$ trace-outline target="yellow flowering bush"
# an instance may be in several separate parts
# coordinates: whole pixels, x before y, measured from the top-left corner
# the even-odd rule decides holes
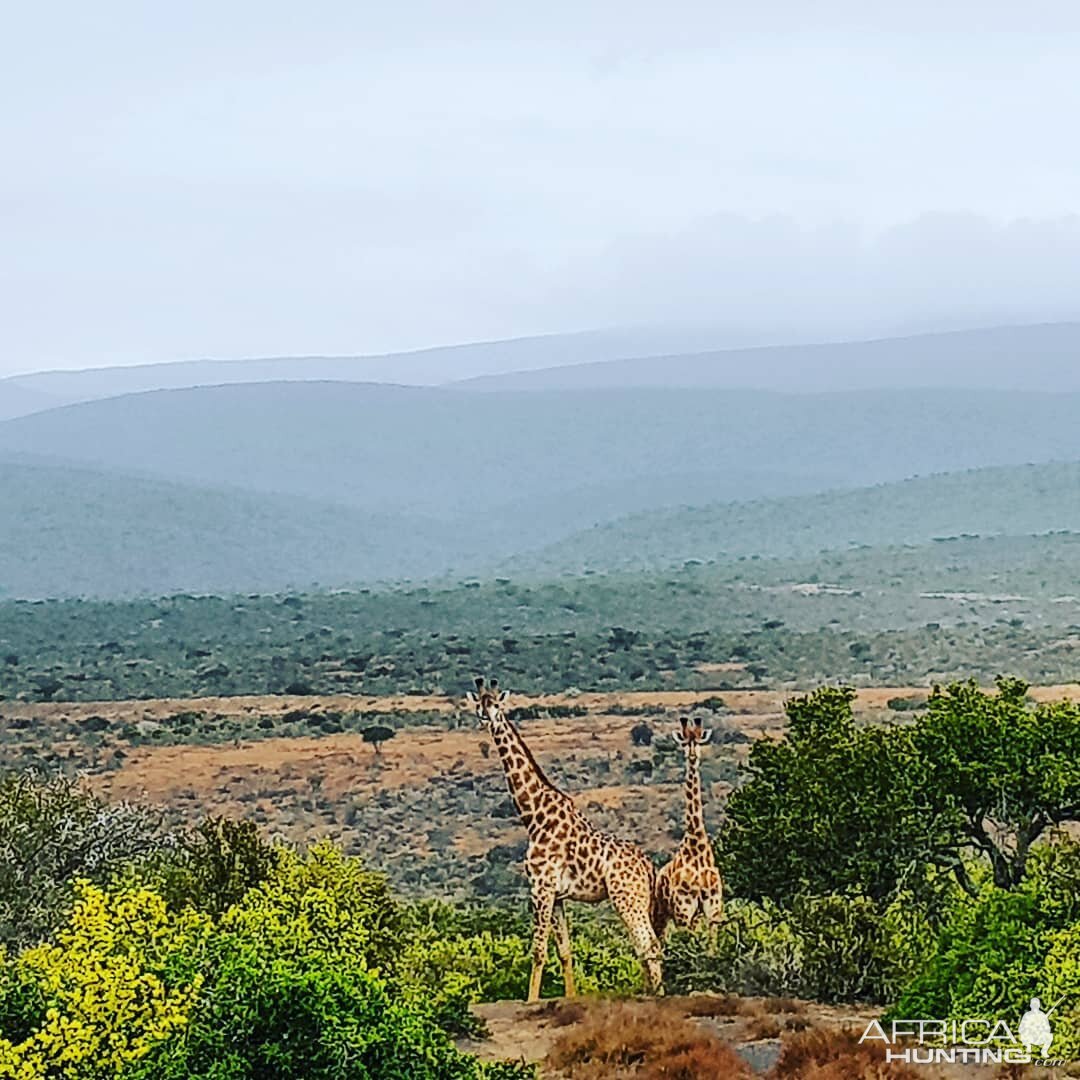
[[[5,1034],[15,1025],[15,1038],[0,1038],[0,1077],[29,1080],[60,1075],[69,1080],[94,1080],[121,1075],[131,1064],[145,1057],[153,1047],[183,1029],[203,981],[195,962],[212,928],[208,917],[189,909],[179,914],[170,912],[159,895],[140,887],[110,894],[84,880],[76,885],[76,900],[69,922],[58,934],[55,942],[33,947],[5,964],[1,991],[20,1007],[5,1006]]]
[[[401,913],[383,875],[366,870],[360,861],[349,857],[327,840],[314,845],[303,858],[288,850],[280,853],[278,866],[267,880],[256,886],[222,916],[220,925],[222,932],[239,934],[253,941],[271,943],[274,956],[314,952],[329,956],[360,957],[371,973],[386,977],[396,968],[401,945]]]
[[[0,1080],[291,1080],[302,1075],[307,1080],[522,1080],[534,1071],[515,1063],[484,1064],[456,1049],[423,989],[400,963],[407,937],[400,910],[381,877],[326,843],[302,856],[281,850],[265,878],[217,917],[194,906],[190,889],[174,907],[128,872],[107,891],[85,880],[76,883],[74,908],[54,939],[9,958],[0,944]]]
[[[274,872],[222,915],[204,955],[205,982],[183,1038],[160,1043],[146,1059],[126,1073],[130,1080],[310,1080],[468,1080],[497,1075],[458,1051],[417,994],[405,995],[397,975],[398,955],[404,948],[400,913],[382,878],[327,843],[315,845],[304,858],[284,851]],[[532,1073],[508,1066],[500,1075],[518,1078]]]

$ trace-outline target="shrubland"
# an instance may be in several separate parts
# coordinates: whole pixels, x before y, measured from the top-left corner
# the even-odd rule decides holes
[[[0,784],[0,835],[5,853],[4,951],[0,960],[0,1077],[155,1077],[514,1077],[532,1075],[521,1063],[484,1064],[455,1048],[454,1038],[481,1034],[474,1003],[523,997],[528,979],[530,929],[526,905],[408,898],[394,894],[382,873],[326,842],[301,850],[269,842],[250,822],[211,818],[188,830],[169,829],[144,808],[107,806],[70,779],[14,772]],[[666,942],[666,989],[708,1007],[733,995],[766,995],[885,1008],[902,1018],[1002,1017],[1014,1024],[1032,996],[1056,1005],[1054,1054],[1080,1054],[1080,844],[1066,830],[1080,815],[1080,708],[1066,704],[1031,704],[1024,683],[1003,678],[993,693],[962,683],[933,691],[922,708],[875,727],[854,720],[851,690],[831,686],[789,702],[784,737],[754,743],[715,844],[729,886],[726,918],[716,931],[675,931]],[[725,1046],[671,1020],[619,1014],[617,1004],[582,1016],[557,1050],[572,1075],[647,1075],[660,1054],[688,1075],[728,1060]],[[623,999],[641,993],[639,968],[619,923],[600,910],[574,911],[573,940],[580,988],[587,994]],[[785,1076],[854,1066],[859,1047],[809,1034],[784,1042]],[[110,848],[94,830],[112,814],[125,825],[125,844]],[[561,970],[553,955],[545,972],[544,995],[561,994]],[[772,1038],[786,1026],[762,1020],[759,1037]]]

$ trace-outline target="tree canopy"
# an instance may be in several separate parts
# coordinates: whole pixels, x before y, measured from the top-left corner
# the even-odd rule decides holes
[[[858,727],[852,711],[853,689],[830,686],[787,703],[788,730],[782,741],[760,740],[750,751],[747,783],[732,795],[719,845],[729,884],[735,894],[790,905],[798,896],[856,889],[879,901],[906,890],[927,893],[949,876],[972,893],[969,871],[974,856],[985,859],[999,888],[1014,888],[1023,880],[1031,845],[1055,825],[1080,819],[1080,708],[1070,703],[1030,705],[1025,682],[1002,678],[994,694],[968,682],[934,690],[925,713],[912,722],[883,727]]]

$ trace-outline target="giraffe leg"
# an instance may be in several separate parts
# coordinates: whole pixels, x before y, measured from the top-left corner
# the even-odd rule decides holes
[[[563,901],[559,900],[554,904],[554,924],[557,949],[562,968],[564,980],[564,993],[566,997],[576,997],[575,983],[573,971],[572,948],[569,924]]]
[[[653,890],[652,919],[654,931],[659,941],[663,942],[673,917],[667,866],[660,871]]]
[[[555,887],[534,885],[532,894],[533,926],[532,964],[527,1002],[534,1003],[540,999],[540,989],[546,957],[555,901]]]
[[[646,880],[641,888],[634,888],[632,882],[608,890],[612,903],[625,925],[634,948],[643,966],[647,991],[651,994],[662,994],[662,949],[651,920],[651,884]]]

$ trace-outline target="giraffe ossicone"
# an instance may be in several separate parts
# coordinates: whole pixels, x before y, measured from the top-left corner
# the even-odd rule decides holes
[[[509,792],[530,837],[524,866],[529,879],[533,920],[532,966],[527,1001],[538,1001],[550,933],[554,925],[557,950],[563,970],[566,996],[575,995],[569,924],[564,907],[567,900],[597,904],[609,898],[625,925],[644,970],[647,988],[653,993],[662,992],[661,947],[653,927],[652,912],[655,872],[651,861],[636,845],[601,831],[589,823],[567,795],[548,780],[518,730],[503,710],[509,692],[499,689],[497,680],[475,679],[476,690],[467,696],[479,719],[488,726],[503,767]]]

